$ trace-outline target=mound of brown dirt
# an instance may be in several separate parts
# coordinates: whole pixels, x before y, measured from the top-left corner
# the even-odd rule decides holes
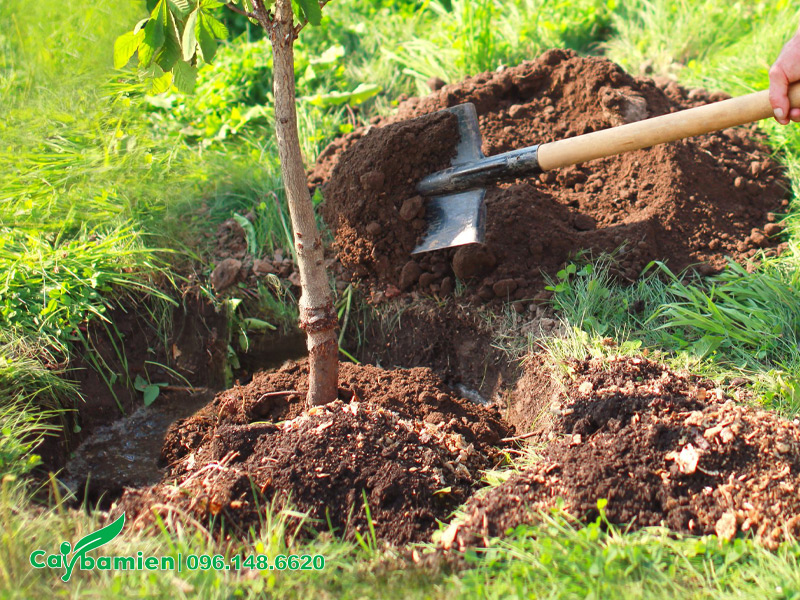
[[[567,512],[583,520],[595,520],[599,515],[597,500],[609,500],[604,512],[610,522],[635,528],[664,524],[675,531],[694,534],[715,534],[729,540],[740,532],[753,532],[758,540],[772,547],[800,531],[800,421],[785,420],[774,414],[734,403],[710,382],[674,373],[656,363],[639,358],[619,359],[607,365],[589,360],[574,365],[576,378],[567,391],[568,399],[554,425],[555,438],[544,451],[542,460],[486,494],[473,497],[465,506],[466,522],[452,524],[444,536],[445,547],[455,543],[462,549],[501,534],[519,524],[535,522],[537,511],[553,508],[560,497]]]
[[[542,272],[551,275],[580,252],[612,252],[619,249],[619,274],[632,281],[652,259],[664,260],[676,272],[697,263],[704,274],[723,267],[726,255],[740,261],[760,250],[778,245],[773,236],[780,231],[773,213],[785,205],[788,186],[764,146],[752,139],[755,128],[733,129],[491,187],[487,191],[487,244],[433,252],[413,259],[407,254],[419,231],[418,214],[407,206],[408,221],[397,217],[417,181],[406,182],[407,172],[423,174],[439,169],[441,160],[423,161],[431,149],[452,156],[450,132],[419,136],[416,144],[400,133],[404,127],[423,127],[422,120],[413,125],[398,123],[358,131],[335,142],[321,155],[310,182],[324,185],[325,218],[335,232],[337,249],[346,276],[366,281],[378,300],[411,290],[448,295],[454,288],[454,276],[468,282],[473,301],[530,300],[543,288]],[[445,87],[425,98],[412,98],[402,103],[393,121],[411,118],[464,102],[474,102],[479,115],[485,155],[569,137],[722,99],[724,95],[684,89],[673,83],[634,78],[606,59],[580,57],[571,51],[551,50],[536,60],[499,72],[485,73]],[[385,182],[380,195],[369,191],[375,180]],[[396,171],[403,185],[387,186]],[[398,137],[408,142],[399,153],[395,149]]]
[[[203,522],[212,514],[229,529],[243,536],[250,527],[258,528],[272,501],[279,507],[287,503],[310,516],[308,524],[320,532],[332,527],[337,534],[351,539],[356,531],[365,536],[369,530],[364,504],[368,504],[377,538],[396,544],[426,539],[457,505],[467,499],[482,470],[492,467],[498,459],[494,445],[511,432],[496,412],[457,397],[428,369],[387,371],[372,367],[341,364],[341,400],[303,413],[301,399],[306,394],[307,365],[289,363],[275,373],[257,375],[248,386],[238,386],[221,394],[199,414],[176,423],[168,433],[163,455],[171,462],[162,482],[150,488],[126,491],[115,511],[125,511],[140,527],[152,523],[153,511],[186,513]]]
[[[378,130],[376,135],[367,135],[359,142],[357,151],[344,153],[334,170],[335,174],[326,188],[326,197],[344,199],[340,202],[326,202],[323,206],[323,216],[335,228],[338,244],[348,246],[355,276],[368,276],[370,271],[361,265],[369,265],[379,278],[392,281],[395,276],[391,266],[405,262],[426,228],[424,199],[415,192],[416,183],[426,175],[449,165],[459,139],[457,120],[454,115],[447,113],[427,115],[389,125]],[[413,272],[398,273],[397,282],[403,289],[417,282]]]

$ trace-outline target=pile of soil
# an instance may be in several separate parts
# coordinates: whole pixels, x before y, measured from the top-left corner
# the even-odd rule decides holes
[[[740,532],[753,533],[757,540],[771,547],[800,533],[800,420],[790,421],[750,406],[736,404],[711,382],[671,372],[662,365],[642,358],[621,358],[605,364],[598,360],[587,360],[573,364],[575,379],[567,389],[567,396],[552,424],[551,440],[540,461],[485,494],[476,495],[465,505],[466,520],[453,523],[443,535],[445,548],[483,544],[519,524],[536,522],[537,512],[555,507],[557,498],[563,498],[565,511],[586,522],[599,517],[597,500],[606,498],[605,517],[612,523],[638,528],[663,524],[675,531],[697,535],[714,534],[729,541]]]
[[[399,260],[409,255],[419,241],[426,228],[424,199],[415,193],[415,185],[426,175],[447,167],[454,156],[459,138],[457,117],[447,112],[427,115],[388,125],[364,136],[357,146],[357,151],[343,153],[335,169],[335,174],[325,189],[325,199],[341,199],[326,201],[323,206],[324,219],[336,230],[337,246],[347,248],[347,260],[355,277],[366,277],[373,271],[381,281],[395,281],[404,289],[417,281],[421,273],[411,265],[405,271],[395,272]]]
[[[496,411],[479,406],[452,393],[428,368],[391,371],[342,363],[339,401],[304,412],[302,399],[307,389],[307,363],[288,363],[276,372],[258,374],[248,386],[238,386],[218,395],[212,403],[192,417],[176,422],[167,433],[162,457],[170,463],[162,482],[149,488],[125,491],[113,514],[125,511],[138,528],[153,524],[154,510],[166,517],[171,511],[206,522],[210,515],[218,516],[217,523],[241,535],[260,527],[267,507],[288,505],[308,515],[307,526],[352,539],[357,531],[364,537],[370,532],[364,504],[368,504],[376,537],[396,545],[427,539],[441,521],[469,497],[483,470],[495,466],[500,459],[496,445],[512,432]],[[293,517],[291,532],[303,521]]]
[[[788,185],[766,148],[756,140],[756,128],[737,128],[564,169],[487,188],[487,243],[428,253],[412,260],[408,251],[417,238],[422,209],[412,190],[419,178],[442,167],[452,155],[452,132],[447,122],[430,119],[404,122],[381,121],[336,141],[321,154],[309,183],[323,186],[325,219],[335,233],[337,251],[346,277],[366,281],[376,302],[409,291],[449,295],[454,289],[455,277],[467,282],[472,302],[517,301],[521,309],[543,289],[543,272],[552,276],[564,263],[582,252],[618,252],[618,275],[633,281],[652,259],[664,260],[675,273],[692,264],[706,275],[724,267],[726,255],[736,260],[751,258],[759,249],[779,252],[776,236],[782,230],[774,213],[786,206]],[[568,50],[550,50],[536,60],[497,72],[485,73],[445,87],[424,98],[411,98],[401,103],[392,121],[402,121],[468,101],[476,104],[486,155],[582,134],[723,99],[725,94],[683,89],[673,82],[634,78],[606,59],[579,56]]]

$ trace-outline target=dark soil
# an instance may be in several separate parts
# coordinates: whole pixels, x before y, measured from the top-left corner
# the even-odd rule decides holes
[[[449,165],[459,139],[457,118],[449,113],[437,113],[388,125],[365,135],[352,152],[345,152],[334,168],[324,196],[330,200],[322,205],[325,221],[336,231],[337,244],[348,249],[347,260],[355,276],[364,277],[373,272],[382,280],[395,282],[403,290],[418,282],[419,272],[413,268],[397,271],[396,266],[405,264],[425,229],[425,202],[415,191],[416,184],[424,176]]]
[[[310,516],[307,525],[323,532],[332,527],[337,534],[352,539],[355,531],[367,536],[368,528],[362,491],[366,496],[377,538],[397,545],[427,539],[440,521],[469,496],[483,469],[493,467],[499,459],[495,445],[512,432],[494,411],[459,398],[428,369],[387,371],[371,366],[341,365],[339,401],[303,413],[307,365],[289,362],[277,372],[258,374],[248,386],[238,386],[221,394],[196,416],[176,422],[168,433],[162,457],[170,463],[164,479],[154,487],[126,491],[115,510],[124,511],[141,527],[153,523],[153,509],[166,513],[174,510],[205,522],[209,515],[217,515],[227,528],[243,536],[251,526],[257,529],[271,502],[281,506],[287,503]]]
[[[495,186],[487,189],[487,233],[485,246],[473,245],[425,254],[412,260],[408,253],[419,231],[419,213],[409,221],[397,217],[419,176],[438,169],[443,159],[453,154],[451,130],[422,127],[426,121],[377,123],[334,142],[321,156],[310,180],[312,185],[324,184],[325,218],[336,234],[336,246],[345,277],[364,280],[377,302],[406,290],[450,296],[456,276],[468,283],[472,302],[520,301],[522,308],[543,289],[543,273],[551,275],[581,252],[600,253],[618,251],[618,275],[632,281],[652,259],[664,260],[675,273],[693,264],[705,275],[722,268],[728,256],[736,260],[751,258],[760,248],[774,254],[781,249],[775,237],[781,230],[774,213],[786,206],[788,184],[751,127],[732,129]],[[571,51],[550,50],[536,60],[498,72],[485,73],[445,87],[424,98],[412,98],[401,103],[392,121],[408,119],[468,101],[477,106],[486,155],[564,138],[723,99],[725,94],[683,89],[673,82],[634,78],[606,59],[580,57]],[[404,127],[418,127],[417,142],[401,133]],[[371,193],[368,187],[380,181],[380,193]]]
[[[495,335],[484,316],[473,306],[452,303],[441,304],[428,298],[414,302],[383,306],[374,319],[366,322],[358,357],[361,361],[379,364],[385,368],[404,367],[429,367],[460,393],[483,403],[498,403],[500,393],[517,378],[515,365],[509,362],[507,354],[492,345]]]
[[[182,395],[190,392],[187,381],[196,389],[218,389],[224,386],[223,368],[227,344],[227,326],[225,316],[216,312],[210,303],[187,291],[182,306],[175,308],[171,315],[171,328],[165,341],[140,305],[134,299],[126,309],[116,309],[108,316],[114,324],[112,337],[108,328],[92,323],[84,333],[92,348],[91,354],[108,370],[104,373],[127,373],[131,380],[139,376],[153,382],[169,384],[173,388],[164,391],[157,404],[172,394]],[[129,386],[126,378],[118,377],[111,386],[93,364],[79,352],[75,351],[75,358],[67,367],[67,378],[76,383],[81,396],[64,419],[63,433],[46,438],[36,451],[43,457],[44,468],[55,471],[63,467],[71,454],[98,429],[108,426],[143,406],[143,395]]]
[[[536,522],[537,512],[556,506],[556,498],[563,498],[565,511],[582,520],[591,521],[599,517],[598,499],[608,500],[604,515],[612,523],[637,528],[662,524],[678,532],[732,539],[740,532],[753,533],[758,541],[772,547],[800,532],[800,423],[748,406],[736,404],[711,382],[673,373],[661,365],[642,358],[614,360],[609,365],[590,359],[573,364],[575,379],[568,388],[567,397],[554,420],[550,444],[546,447],[541,460],[486,494],[474,497],[465,505],[466,521],[452,524],[443,537],[445,547],[482,544],[519,524]]]

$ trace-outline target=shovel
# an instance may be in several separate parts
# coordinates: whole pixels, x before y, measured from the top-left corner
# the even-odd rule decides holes
[[[456,155],[448,168],[425,177],[416,188],[421,195],[430,197],[426,209],[427,229],[421,242],[411,254],[417,254],[472,243],[483,243],[485,234],[485,185],[506,179],[515,179],[585,162],[745,124],[772,116],[773,111],[769,101],[769,91],[755,93],[583,135],[485,157],[481,150],[481,138],[476,110],[473,104],[467,103],[444,109],[456,115],[460,136]],[[789,96],[792,107],[800,106],[800,82],[790,86]]]

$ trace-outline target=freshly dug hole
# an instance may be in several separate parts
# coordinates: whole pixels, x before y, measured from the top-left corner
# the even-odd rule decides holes
[[[434,129],[398,154],[394,150],[398,129],[407,126],[402,121],[464,102],[474,102],[479,115],[484,153],[489,155],[585,133],[722,99],[725,95],[684,89],[672,82],[633,78],[607,59],[581,57],[567,50],[550,50],[536,60],[499,72],[485,73],[445,87],[427,97],[406,99],[392,119],[341,138],[322,153],[310,181],[323,186],[324,216],[335,233],[337,249],[345,277],[365,281],[377,302],[405,290],[450,295],[457,277],[467,282],[473,302],[530,301],[543,289],[543,273],[552,275],[579,252],[612,252],[620,248],[618,274],[632,281],[651,260],[664,260],[674,272],[696,263],[704,274],[723,268],[727,256],[743,261],[763,247],[774,253],[780,228],[773,213],[784,209],[788,185],[765,147],[753,139],[755,128],[732,129],[487,188],[487,243],[410,257],[408,251],[419,232],[419,222],[397,219],[398,209],[413,195],[413,182],[404,181],[402,186],[384,186],[381,194],[370,193],[371,180],[389,181],[395,172],[424,174],[441,168],[440,158],[452,156],[451,139]],[[445,152],[425,168],[423,161],[434,147]]]
[[[461,548],[483,544],[519,524],[537,522],[537,512],[555,507],[558,498],[564,499],[564,510],[582,520],[591,521],[598,517],[597,500],[609,500],[604,512],[611,523],[637,528],[662,524],[676,531],[695,535],[714,534],[728,540],[740,533],[754,534],[757,540],[772,548],[800,532],[800,422],[783,419],[772,413],[735,403],[710,381],[674,373],[662,365],[642,358],[621,358],[605,364],[597,359],[573,363],[575,377],[552,425],[552,440],[547,446],[540,461],[485,494],[475,495],[465,506],[466,520],[453,523],[444,536],[445,547]]]
[[[244,536],[250,527],[258,529],[272,501],[279,508],[287,504],[309,515],[308,525],[320,532],[332,528],[336,534],[353,540],[355,530],[366,536],[368,528],[362,492],[368,505],[377,537],[395,545],[428,539],[440,521],[469,496],[482,471],[500,462],[495,444],[512,433],[496,412],[455,396],[428,368],[388,371],[369,366],[341,365],[340,401],[304,412],[301,403],[306,391],[307,364],[289,363],[275,373],[259,373],[249,385],[225,391],[195,416],[177,422],[168,433],[163,455],[170,465],[162,482],[149,488],[126,491],[114,511],[125,511],[138,528],[153,524],[153,509],[163,515],[173,510],[205,523],[211,515],[229,532]],[[292,518],[292,532],[299,522]]]

